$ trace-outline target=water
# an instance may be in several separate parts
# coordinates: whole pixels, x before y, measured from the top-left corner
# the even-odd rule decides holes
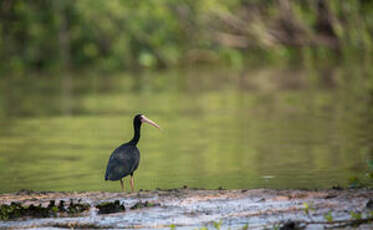
[[[369,87],[369,79],[363,70],[346,70],[342,68],[328,68],[319,71],[313,70],[259,69],[247,71],[213,70],[206,69],[174,71],[112,74],[67,74],[42,76],[36,75],[20,77],[3,77],[0,84],[0,192],[13,192],[21,189],[71,191],[120,191],[120,182],[104,182],[104,174],[107,161],[114,148],[133,137],[132,120],[135,114],[141,112],[162,126],[162,132],[149,125],[143,125],[139,147],[141,154],[140,166],[135,174],[135,189],[175,188],[185,185],[191,187],[216,188],[220,186],[228,188],[327,188],[336,185],[347,186],[351,177],[356,176],[364,180],[373,152],[373,94]]]

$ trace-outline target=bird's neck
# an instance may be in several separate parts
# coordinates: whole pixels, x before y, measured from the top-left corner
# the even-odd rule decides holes
[[[140,135],[141,123],[139,124],[134,124],[134,135],[130,142],[129,143],[133,145],[137,145],[138,142],[140,138]]]

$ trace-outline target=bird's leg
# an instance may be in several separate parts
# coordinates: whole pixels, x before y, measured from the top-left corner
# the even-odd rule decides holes
[[[134,182],[132,174],[131,176],[130,183],[132,192],[134,192]]]
[[[126,192],[124,190],[124,185],[122,179],[120,179],[121,186],[122,190],[122,192]]]

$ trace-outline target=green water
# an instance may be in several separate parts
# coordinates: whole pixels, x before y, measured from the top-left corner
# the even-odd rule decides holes
[[[347,71],[341,67],[317,71],[312,70],[259,69],[243,71],[221,70],[185,70],[150,73],[96,74],[71,74],[2,77],[0,84],[0,192],[13,192],[22,189],[62,191],[120,191],[120,182],[104,182],[104,174],[107,161],[114,148],[132,137],[132,119],[135,114],[141,112],[162,126],[162,132],[149,125],[142,126],[142,135],[138,146],[141,153],[141,163],[135,174],[136,189],[174,188],[186,185],[192,187],[215,188],[221,186],[228,188],[327,188],[337,184],[347,186],[352,176],[364,177],[373,154],[373,95],[364,72],[358,68],[354,71]]]

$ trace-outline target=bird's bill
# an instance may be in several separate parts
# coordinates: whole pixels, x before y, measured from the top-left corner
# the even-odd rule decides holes
[[[141,117],[141,122],[144,122],[149,124],[159,129],[160,129],[160,126],[153,121],[149,119],[143,115]]]

